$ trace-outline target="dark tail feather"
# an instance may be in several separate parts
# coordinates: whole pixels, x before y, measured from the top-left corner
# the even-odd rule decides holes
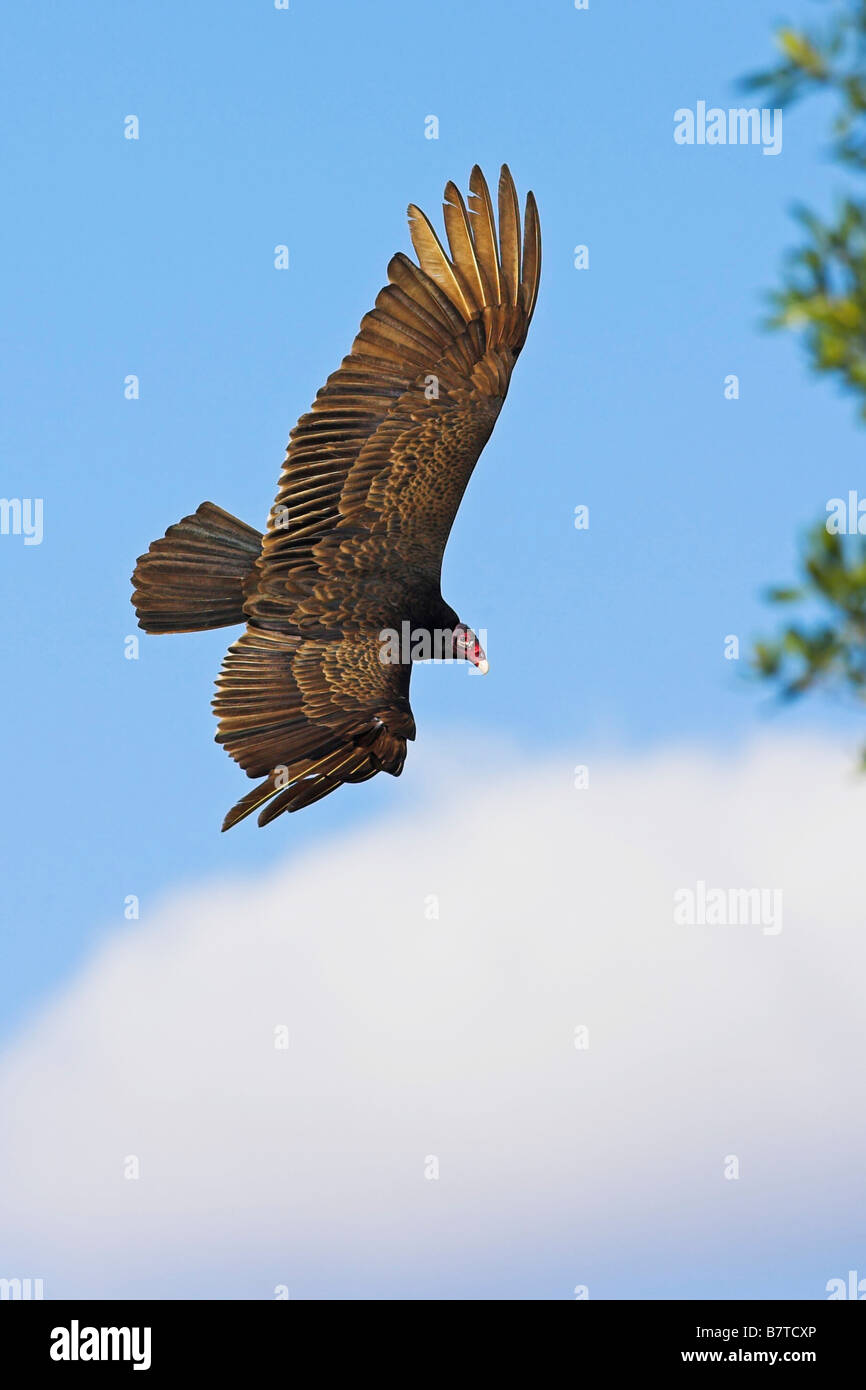
[[[164,537],[152,543],[146,554],[139,558],[132,579],[134,590],[132,600],[141,628],[152,633],[175,633],[210,629],[243,623],[244,583],[261,551],[262,534],[211,502],[203,502],[194,513],[169,528]]]

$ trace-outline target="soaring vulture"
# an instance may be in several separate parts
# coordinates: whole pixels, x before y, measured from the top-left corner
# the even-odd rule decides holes
[[[535,307],[542,249],[534,194],[527,194],[521,251],[519,204],[510,171],[503,165],[498,185],[498,233],[488,186],[477,165],[470,175],[468,208],[454,183],[447,183],[443,211],[450,256],[421,210],[408,206],[411,237],[420,266],[398,252],[388,266],[388,282],[363,320],[350,352],[293,429],[265,536],[209,501],[172,527],[139,558],[132,579],[138,624],[150,633],[195,631],[246,623],[245,630],[225,656],[213,704],[220,723],[216,738],[251,778],[264,779],[237,803],[222,823],[225,830],[260,808],[259,825],[311,804],[345,783],[363,782],[382,770],[399,776],[415,726],[409,701],[412,654],[387,634],[431,634],[428,655],[466,659],[485,672],[488,664],[477,638],[440,595],[442,555],[464,490],[501,409]]]

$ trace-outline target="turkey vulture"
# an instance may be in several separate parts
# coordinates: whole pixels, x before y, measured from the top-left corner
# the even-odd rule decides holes
[[[468,209],[454,183],[447,183],[443,208],[450,258],[425,215],[413,204],[408,209],[411,236],[420,266],[398,252],[388,265],[388,282],[363,320],[350,352],[293,429],[265,536],[209,501],[172,527],[139,558],[132,579],[139,626],[152,633],[197,631],[245,623],[245,631],[228,650],[216,685],[217,739],[251,778],[264,779],[227,814],[224,831],[261,807],[258,824],[311,804],[345,783],[363,782],[382,770],[399,776],[415,726],[409,701],[412,654],[385,648],[385,633],[435,633],[440,647],[424,654],[469,660],[483,672],[488,664],[477,638],[440,595],[440,577],[444,548],[465,488],[503,404],[514,364],[526,338],[538,291],[541,254],[537,207],[529,192],[521,252],[519,202],[509,169],[503,165],[498,186],[498,233],[488,186],[477,165],[471,172]]]

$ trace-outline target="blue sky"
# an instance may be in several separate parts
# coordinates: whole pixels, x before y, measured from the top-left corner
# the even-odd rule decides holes
[[[664,4],[476,3],[290,3],[99,3],[77,8],[48,1],[7,15],[0,102],[4,136],[3,496],[44,498],[44,542],[0,537],[4,625],[4,930],[0,950],[0,1037],[7,1037],[123,923],[125,895],[139,896],[143,923],[170,891],[205,878],[254,873],[413,801],[412,757],[399,784],[384,776],[260,832],[250,825],[221,837],[220,820],[247,782],[214,742],[209,698],[229,633],[144,638],[137,662],[124,659],[124,638],[135,631],[127,577],[147,544],[206,497],[260,526],[272,501],[288,431],[347,349],[396,249],[410,250],[404,207],[412,199],[437,221],[445,180],[464,186],[475,161],[493,178],[503,159],[539,203],[545,259],[539,307],[502,416],[465,498],[446,556],[443,592],[468,623],[488,630],[489,678],[433,666],[414,673],[412,703],[427,753],[470,765],[479,785],[503,772],[503,759],[567,750],[574,764],[605,752],[628,758],[677,743],[730,753],[781,720],[789,731],[858,733],[856,717],[821,701],[779,715],[722,651],[727,633],[747,642],[775,622],[760,592],[793,574],[798,538],[832,498],[855,486],[862,445],[851,404],[810,378],[798,344],[760,330],[764,299],[796,234],[789,212],[797,198],[828,208],[841,181],[826,157],[827,112],[814,105],[785,114],[783,153],[675,145],[673,111],[698,102],[740,105],[735,79],[767,63],[779,0],[739,0],[719,8],[672,0]],[[589,504],[590,531],[574,531],[574,506]],[[290,246],[290,271],[274,270],[274,246]],[[740,400],[724,400],[726,374],[740,376]],[[123,139],[126,115],[140,117],[140,140]],[[127,374],[140,377],[140,400],[123,398]],[[590,269],[573,268],[575,245],[589,246]],[[439,117],[439,140],[424,139],[427,115]],[[817,9],[792,0],[785,13],[796,19]]]
[[[810,380],[796,345],[759,332],[762,299],[794,234],[787,211],[798,196],[825,203],[839,181],[824,157],[826,122],[815,107],[786,118],[783,152],[674,145],[673,110],[701,99],[726,104],[737,96],[731,80],[766,61],[776,6],[746,2],[707,13],[687,3],[574,10],[568,5],[295,5],[289,11],[235,4],[32,6],[12,17],[3,90],[7,185],[15,215],[6,222],[5,358],[4,495],[45,498],[43,545],[4,537],[0,558],[11,611],[3,701],[9,786],[5,832],[11,936],[0,998],[11,1019],[80,957],[93,922],[114,920],[127,893],[153,896],[199,872],[265,863],[405,794],[388,780],[341,795],[265,834],[216,835],[221,816],[245,785],[213,740],[208,700],[228,635],[143,640],[138,663],[122,655],[132,622],[127,575],[146,544],[206,497],[261,525],[273,496],[288,430],[348,348],[394,249],[410,249],[403,211],[410,198],[435,215],[448,177],[464,183],[475,160],[493,174],[503,158],[540,203],[545,275],[536,319],[502,418],[468,492],[447,552],[443,590],[469,623],[487,629],[495,675],[483,683],[437,667],[415,672],[412,697],[421,736],[470,745],[474,729],[503,733],[528,751],[570,741],[577,762],[598,744],[637,748],[676,736],[713,743],[737,741],[767,719],[767,696],[741,689],[740,668],[721,657],[726,633],[748,637],[769,625],[760,590],[792,573],[797,534],[852,482],[851,456],[861,445],[850,405]],[[840,710],[816,704],[788,720],[839,724]],[[290,245],[291,270],[273,269],[275,244]],[[590,532],[572,528],[577,504],[590,505]],[[590,246],[590,270],[573,269],[574,245]],[[140,116],[140,141],[122,138],[128,113]],[[741,399],[724,400],[723,378],[740,376]],[[140,400],[123,398],[127,373],[140,376]],[[423,138],[426,115],[439,115],[439,141]]]

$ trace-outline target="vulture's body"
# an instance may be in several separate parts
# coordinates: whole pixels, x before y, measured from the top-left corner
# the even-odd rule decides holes
[[[224,830],[260,807],[259,824],[318,800],[345,782],[360,782],[384,770],[398,776],[415,729],[409,699],[411,660],[384,660],[383,632],[447,632],[452,643],[447,652],[487,667],[480,645],[440,595],[443,551],[464,490],[498,415],[535,306],[540,268],[540,237],[533,195],[527,197],[522,253],[518,201],[507,167],[499,179],[499,235],[487,186],[478,167],[472,170],[468,210],[454,184],[446,185],[444,211],[450,258],[423,213],[409,206],[410,228],[420,267],[399,253],[388,264],[389,281],[364,319],[351,350],[293,430],[265,536],[209,502],[171,528],[136,564],[133,600],[141,628],[154,633],[192,631],[245,623],[247,628],[227,652],[216,687],[217,739],[252,778],[264,779],[225,817]]]

